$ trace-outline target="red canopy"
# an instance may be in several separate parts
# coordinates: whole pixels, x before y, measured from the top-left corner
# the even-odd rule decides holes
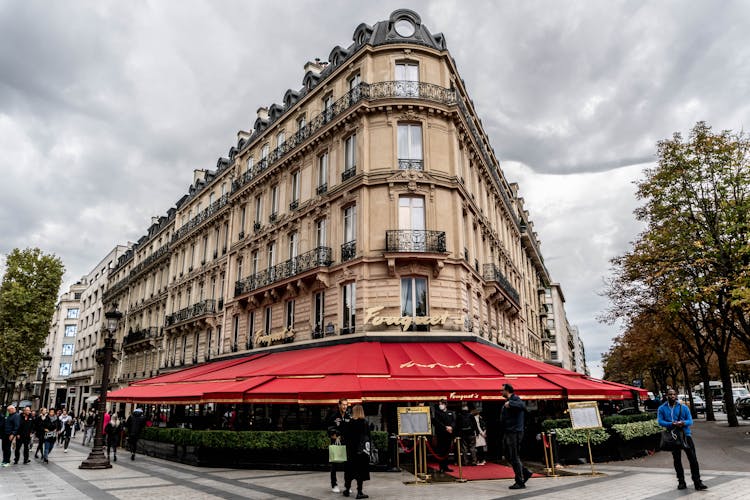
[[[239,403],[290,403],[319,404],[333,403],[343,396],[353,401],[415,401],[436,400],[443,397],[456,400],[478,400],[501,399],[502,384],[511,383],[518,394],[528,399],[631,399],[635,388],[589,378],[581,374],[519,356],[496,346],[478,341],[393,342],[382,340],[364,340],[358,342],[276,351],[271,350],[229,360],[216,361],[138,382],[126,388],[110,393],[107,398],[114,401],[182,403],[226,402]]]

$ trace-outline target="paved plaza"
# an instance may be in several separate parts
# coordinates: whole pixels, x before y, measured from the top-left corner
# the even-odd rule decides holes
[[[474,481],[465,483],[438,483],[417,486],[404,484],[411,478],[408,473],[373,473],[371,481],[365,483],[365,491],[374,499],[402,499],[429,498],[433,500],[467,498],[474,500],[501,498],[525,499],[566,498],[605,500],[609,499],[714,498],[729,499],[749,498],[750,489],[750,425],[744,425],[738,429],[730,429],[721,424],[698,422],[695,429],[697,446],[704,481],[710,488],[704,492],[696,492],[691,488],[678,492],[669,454],[661,453],[643,459],[595,465],[602,475],[591,478],[589,465],[565,468],[578,475],[531,479],[526,490],[519,491],[508,490],[511,480]],[[121,452],[110,470],[81,470],[77,468],[89,451],[76,442],[65,454],[60,447],[55,449],[46,465],[34,460],[28,465],[17,465],[0,469],[0,500],[45,497],[57,500],[90,498],[95,499],[117,499],[148,498],[189,500],[194,499],[235,498],[268,499],[282,498],[297,499],[331,499],[344,497],[330,492],[327,472],[292,471],[240,470],[222,468],[199,468],[138,455],[135,461],[130,461],[128,454]]]

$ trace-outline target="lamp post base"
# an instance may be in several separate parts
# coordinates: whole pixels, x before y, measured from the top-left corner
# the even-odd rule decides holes
[[[79,465],[79,469],[102,469],[113,468],[108,458],[104,454],[102,448],[96,449],[98,448],[94,447],[87,458]]]

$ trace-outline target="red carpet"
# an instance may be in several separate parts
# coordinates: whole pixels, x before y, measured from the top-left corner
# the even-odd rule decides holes
[[[463,467],[462,473],[463,479],[470,480],[514,479],[514,473],[511,467],[489,462],[482,466],[471,466]],[[453,472],[445,473],[455,478],[459,478],[459,470],[457,465],[452,465]],[[439,470],[439,465],[434,462],[430,462],[427,467],[434,470]],[[541,475],[535,473],[531,478],[542,477]]]

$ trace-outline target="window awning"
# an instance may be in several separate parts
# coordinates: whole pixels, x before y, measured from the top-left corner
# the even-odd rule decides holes
[[[501,390],[504,383],[511,383],[520,396],[530,399],[630,399],[637,389],[594,379],[548,364],[528,359],[482,341],[454,341],[444,340],[405,342],[387,339],[354,341],[345,340],[336,344],[303,348],[292,346],[283,350],[268,350],[233,359],[211,362],[138,382],[126,388],[111,392],[107,397],[113,401],[120,401],[177,404],[218,402],[233,403],[277,403],[330,404],[345,396],[352,401],[432,401],[445,397],[455,400],[485,400],[502,399]]]

